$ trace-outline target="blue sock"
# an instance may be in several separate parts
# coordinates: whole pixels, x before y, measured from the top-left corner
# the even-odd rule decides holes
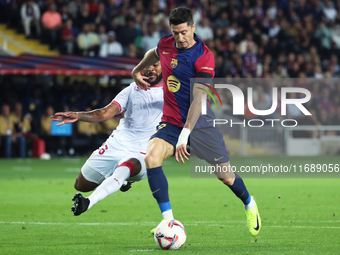
[[[153,195],[155,199],[156,199],[162,213],[166,211],[171,210],[171,206],[169,198],[168,189],[168,184],[167,179],[162,169],[162,166],[161,166],[153,168],[147,169],[147,173],[149,185]]]
[[[251,197],[241,177],[236,173],[235,174],[235,180],[232,186],[228,186],[234,193],[237,197],[241,199],[244,204],[244,205],[248,205],[250,203],[251,199]]]

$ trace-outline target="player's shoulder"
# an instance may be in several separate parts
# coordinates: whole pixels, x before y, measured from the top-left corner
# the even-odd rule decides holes
[[[130,85],[126,88],[130,88],[129,89],[131,93],[135,91],[142,91],[142,89],[135,83],[137,82],[134,82],[130,83]]]
[[[209,48],[208,47],[201,38],[197,37],[198,38],[199,46],[200,49],[203,50],[203,55],[212,55],[212,54]]]
[[[161,46],[168,46],[173,45],[173,44],[175,40],[172,34],[168,34],[170,35],[163,36],[160,40],[158,46],[158,47]]]

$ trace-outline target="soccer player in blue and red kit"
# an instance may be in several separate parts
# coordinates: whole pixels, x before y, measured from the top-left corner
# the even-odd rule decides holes
[[[205,86],[196,82],[190,87],[190,79],[195,78],[199,80],[211,80],[214,76],[215,61],[213,55],[203,41],[194,34],[195,26],[190,9],[180,7],[173,10],[169,16],[172,35],[165,36],[159,42],[156,48],[149,50],[141,61],[132,71],[132,75],[137,85],[143,89],[149,89],[147,78],[140,73],[144,68],[160,60],[163,74],[164,103],[162,120],[155,134],[150,138],[145,159],[149,184],[151,191],[159,206],[164,219],[174,219],[168,193],[168,183],[162,168],[162,164],[165,159],[175,154],[176,161],[184,163],[184,159],[188,160],[189,153],[186,148],[190,134],[190,145],[199,158],[203,159],[212,165],[218,165],[226,169],[230,169],[229,157],[225,147],[223,136],[217,127],[213,127],[212,120],[214,116],[209,106],[206,115],[201,115],[202,95],[206,94],[201,88]],[[243,203],[246,211],[247,221],[250,233],[255,236],[260,232],[261,222],[256,203],[246,188],[242,178],[237,174],[231,171],[215,173],[218,179],[228,186]],[[189,98],[192,91],[193,99]]]

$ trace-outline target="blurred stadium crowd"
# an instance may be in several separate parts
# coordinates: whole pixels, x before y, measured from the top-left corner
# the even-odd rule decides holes
[[[252,0],[189,0],[185,1],[173,0],[102,0],[45,0],[29,1],[0,0],[0,20],[25,33],[28,38],[36,37],[49,44],[52,49],[57,49],[63,54],[73,54],[87,56],[100,56],[119,55],[129,57],[141,58],[146,51],[156,46],[161,37],[171,33],[167,18],[170,11],[177,6],[186,6],[192,10],[196,28],[196,34],[203,39],[216,58],[216,77],[227,78],[296,78],[291,85],[304,87],[311,91],[312,97],[307,107],[312,113],[311,117],[301,116],[301,112],[293,108],[288,110],[288,115],[306,125],[340,125],[340,85],[337,79],[340,75],[340,1],[300,0],[282,0],[274,1]],[[29,86],[30,90],[25,97],[16,96],[18,102],[23,102],[24,113],[31,113],[33,132],[42,135],[41,126],[37,124],[47,111],[84,110],[88,107],[94,108],[103,106],[109,102],[120,89],[105,89],[97,84],[82,84],[76,83],[67,85],[46,86],[38,83],[34,86]],[[254,107],[258,109],[268,109],[271,105],[271,85],[267,83],[255,87]],[[1,101],[10,105],[14,114],[16,101],[8,102],[8,97],[2,96]],[[314,82],[307,84],[300,84],[298,78],[315,78]],[[33,115],[31,107],[33,100],[38,113]],[[332,78],[332,82],[316,82],[323,79]],[[8,93],[12,93],[15,86],[7,86]],[[230,94],[225,94],[225,100],[231,103]]]

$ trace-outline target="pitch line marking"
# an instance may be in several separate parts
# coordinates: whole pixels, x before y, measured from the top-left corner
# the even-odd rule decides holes
[[[145,225],[150,226],[158,224],[158,222],[131,222],[127,223],[121,222],[114,222],[98,223],[100,222],[94,223],[74,223],[52,222],[10,222],[0,221],[0,224],[18,224],[39,225],[85,225],[89,226],[108,225],[121,225],[125,226],[126,225]],[[224,226],[222,227],[232,226],[230,225],[231,224],[227,225],[224,223],[246,223],[246,221],[228,221],[219,223],[215,222],[201,222],[187,223],[184,225],[191,226],[198,226],[201,224],[206,224],[206,226],[219,227]],[[312,228],[333,229],[340,229],[340,225],[339,227],[329,226],[299,226],[293,225],[289,226],[289,225],[285,226],[277,225],[266,225],[263,227],[278,228]],[[315,223],[323,223],[324,221],[312,221]],[[338,221],[337,222],[331,221],[325,221],[328,222],[337,223]]]

